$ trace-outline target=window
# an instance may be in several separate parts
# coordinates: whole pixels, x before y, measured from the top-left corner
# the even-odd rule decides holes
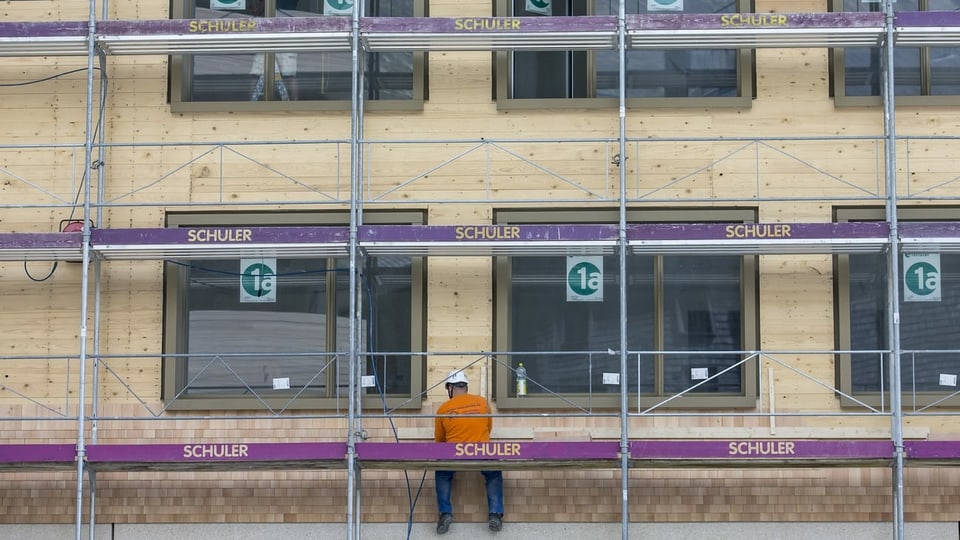
[[[731,49],[652,49],[626,51],[626,97],[630,106],[749,106],[753,94],[752,71],[752,51]],[[558,99],[571,100],[571,106],[585,107],[615,106],[619,93],[619,54],[617,50],[591,51],[522,51],[497,53],[497,80],[496,95],[501,108],[555,107]],[[548,8],[529,11],[530,2],[526,0],[498,0],[498,13],[514,16],[551,16],[618,15],[619,0],[554,0],[545,3]],[[752,11],[752,2],[745,0],[686,0],[677,4],[686,13],[731,13]],[[626,0],[626,13],[631,14],[648,14],[648,0]]]
[[[953,47],[896,47],[894,51],[894,83],[897,103],[912,105],[925,104],[956,104],[960,89],[960,50]],[[836,105],[880,105],[883,82],[882,72],[884,49],[880,47],[870,48],[837,48],[833,52],[833,86]],[[894,5],[894,11],[960,11],[960,0],[898,0]],[[861,0],[831,0],[834,10],[851,11],[883,11],[883,3]]]
[[[668,407],[752,407],[756,402],[756,368],[753,362],[740,363],[743,351],[757,347],[757,283],[755,258],[735,255],[679,255],[655,256],[630,254],[627,260],[627,341],[630,352],[626,378],[633,405],[649,406],[703,383],[669,403]],[[619,407],[619,386],[604,384],[603,373],[620,373],[620,355],[606,352],[620,350],[619,264],[617,255],[602,256],[602,301],[574,301],[567,296],[568,263],[578,263],[563,256],[517,256],[497,258],[496,350],[515,353],[507,360],[509,368],[498,367],[496,378],[497,401],[500,407]],[[540,212],[498,211],[497,223],[617,223],[617,211]],[[755,222],[754,211],[718,210],[688,212],[647,210],[627,213],[632,222],[681,222],[686,221]],[[522,361],[528,375],[527,396],[516,397],[513,372]],[[709,380],[703,382],[699,373],[706,373]]]
[[[238,259],[202,259],[166,262],[164,398],[172,409],[263,409],[267,403],[271,408],[346,408],[348,404],[350,298],[348,257]],[[422,259],[408,256],[377,256],[362,258],[358,283],[362,300],[360,326],[363,374],[376,376],[377,386],[365,389],[367,405],[382,407],[381,391],[390,406],[419,406],[420,399],[410,399],[422,391],[423,359],[403,352],[423,350],[424,273]],[[347,215],[339,213],[254,213],[246,214],[170,214],[167,221],[170,227],[303,226],[346,225]],[[422,223],[421,213],[365,213],[367,223]],[[270,287],[257,286],[265,281]]]
[[[270,52],[237,54],[197,54],[172,57],[171,102],[174,111],[311,110],[336,109],[349,110],[352,93],[352,54],[348,52]],[[421,107],[424,93],[424,61],[422,53],[404,52],[369,53],[365,58],[365,85],[363,97],[369,101],[372,109],[411,109]],[[353,0],[338,2],[345,7],[340,13],[332,9],[337,2],[320,0],[175,0],[174,14],[190,19],[240,19],[256,17],[290,17],[349,16]],[[382,17],[408,17],[425,15],[425,0],[366,0],[364,15]]]
[[[837,257],[838,350],[847,351],[865,351],[839,355],[840,390],[864,402],[878,405],[889,402],[889,398],[880,401],[889,390],[888,355],[876,351],[888,351],[888,280],[889,256],[885,254],[844,254]],[[907,289],[902,284],[899,302],[900,319],[901,377],[903,394],[912,396],[903,403],[921,406],[935,403],[947,406],[956,406],[960,403],[954,386],[940,386],[940,374],[957,374],[956,351],[960,350],[960,337],[956,330],[960,324],[960,253],[938,253],[940,301],[907,301]],[[899,209],[899,221],[955,221],[960,219],[960,209],[934,208]],[[837,209],[837,221],[880,221],[884,219],[884,209]],[[908,271],[901,255],[899,283],[904,284],[904,272]],[[857,405],[850,400],[844,400],[845,405]]]

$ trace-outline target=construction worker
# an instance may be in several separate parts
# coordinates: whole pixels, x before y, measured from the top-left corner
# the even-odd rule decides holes
[[[435,423],[435,441],[452,443],[467,442],[489,442],[492,425],[491,409],[488,403],[482,396],[468,394],[468,380],[463,370],[455,370],[450,372],[445,381],[445,385],[449,399],[438,408]],[[488,510],[488,526],[491,531],[500,531],[502,527],[503,507],[503,480],[501,470],[481,471],[485,479]],[[436,470],[435,478],[438,508],[440,514],[437,526],[437,534],[446,534],[453,520],[451,501],[452,482],[455,472]]]

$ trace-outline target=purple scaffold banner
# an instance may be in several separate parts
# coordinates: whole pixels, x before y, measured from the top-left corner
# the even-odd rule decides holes
[[[0,446],[0,465],[21,464],[71,464],[75,462],[76,454],[76,446],[71,444],[5,444]]]
[[[734,242],[739,241],[775,240],[779,241],[800,240],[873,239],[885,239],[889,233],[888,224],[881,222],[843,222],[841,223],[738,223],[734,224],[712,223],[686,224],[633,224],[628,226],[627,237],[629,241],[668,241],[721,240]]]
[[[582,225],[457,225],[453,226],[437,225],[385,225],[361,226],[358,230],[358,237],[361,243],[384,242],[488,242],[492,241],[505,242],[572,242],[617,241],[617,228],[613,225]]]
[[[743,462],[774,460],[780,461],[825,460],[849,461],[891,459],[893,455],[893,445],[891,441],[883,440],[816,440],[747,439],[743,440],[660,440],[630,441],[630,460],[703,460]]]
[[[370,461],[538,461],[564,461],[616,460],[619,456],[619,443],[614,441],[599,441],[511,442],[497,441],[492,442],[458,443],[390,443],[364,442],[356,444],[357,455],[359,462]]]
[[[32,250],[67,249],[80,249],[82,242],[82,232],[64,232],[62,233],[4,233],[0,234],[0,250],[9,250],[13,249]]]
[[[960,461],[960,441],[939,441],[921,440],[919,441],[904,441],[904,447],[905,455],[908,460],[939,460]]]
[[[140,20],[107,20],[97,23],[97,34],[101,36],[116,36],[120,37],[131,36],[142,37],[176,35],[232,34],[249,33],[267,34],[286,33],[325,33],[350,32],[352,23],[350,17],[331,16],[327,17],[236,18],[198,19]]]
[[[738,13],[716,14],[657,14],[627,15],[626,20],[626,31],[663,30],[736,30],[766,28],[771,29],[824,29],[847,28],[882,28],[884,24],[884,14],[875,12],[838,12],[834,13]]]
[[[579,16],[575,17],[462,17],[446,18],[424,17],[369,17],[360,20],[360,29],[362,33],[420,33],[425,34],[494,33],[599,32],[614,33],[617,29],[617,22],[615,16]]]
[[[87,446],[87,461],[92,464],[129,463],[173,463],[246,462],[333,461],[345,461],[346,447],[345,443],[326,442],[312,443],[264,443],[230,442],[226,443],[139,444],[95,444]]]
[[[960,222],[900,222],[899,227],[899,234],[901,238],[960,238]]]
[[[11,38],[48,38],[77,37],[82,38],[87,35],[88,25],[87,21],[51,21],[47,22],[0,22],[0,39]]]
[[[894,25],[897,27],[953,27],[960,26],[960,12],[956,11],[906,11],[894,13]]]
[[[163,245],[180,246],[184,245],[261,244],[290,244],[343,243],[349,239],[349,229],[345,227],[252,227],[236,226],[230,227],[212,226],[210,227],[185,227],[130,229],[94,229],[91,234],[91,241],[94,246],[114,245],[151,246]]]

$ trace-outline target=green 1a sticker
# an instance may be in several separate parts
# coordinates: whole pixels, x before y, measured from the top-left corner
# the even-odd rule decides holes
[[[567,262],[566,281],[567,301],[603,301],[603,256],[567,256]]]
[[[940,278],[940,254],[903,254],[903,278],[904,302],[941,301]]]
[[[276,302],[276,259],[240,259],[240,303],[265,302]]]

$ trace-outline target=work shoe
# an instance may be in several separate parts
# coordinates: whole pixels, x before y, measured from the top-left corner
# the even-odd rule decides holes
[[[494,532],[499,532],[502,528],[502,514],[494,513],[490,513],[488,519],[488,525],[490,530]]]
[[[440,515],[437,525],[437,534],[440,535],[447,533],[451,524],[453,523],[453,515],[446,513]]]

